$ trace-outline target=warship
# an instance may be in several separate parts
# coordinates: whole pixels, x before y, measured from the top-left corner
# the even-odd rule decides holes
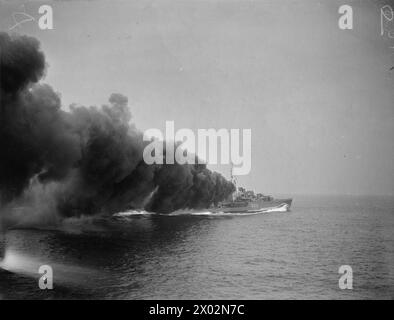
[[[209,209],[215,212],[232,213],[247,213],[270,212],[285,212],[289,211],[292,203],[292,198],[276,199],[269,195],[264,195],[260,193],[255,194],[254,191],[248,190],[244,188],[240,187],[237,188],[237,182],[235,177],[233,174],[233,167],[231,167],[231,180],[235,187],[235,190],[229,197],[226,201],[221,202]]]

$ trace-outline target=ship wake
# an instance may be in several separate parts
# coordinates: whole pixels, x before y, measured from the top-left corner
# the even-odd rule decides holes
[[[224,216],[247,216],[266,213],[283,212],[288,212],[290,207],[286,204],[283,204],[276,207],[260,209],[258,210],[250,210],[246,212],[245,211],[241,212],[229,212],[214,210],[180,210],[173,212],[169,214],[159,213],[154,213],[143,210],[130,210],[122,212],[119,212],[113,215],[113,217],[118,218],[125,218],[137,216],[163,215],[172,217],[175,216],[219,216],[217,217]]]

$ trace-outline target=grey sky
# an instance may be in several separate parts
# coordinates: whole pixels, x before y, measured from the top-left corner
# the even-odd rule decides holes
[[[380,35],[380,7],[389,1],[262,1],[97,1],[46,1],[53,5],[55,31],[41,31],[34,22],[26,23],[15,31],[33,35],[40,39],[49,64],[48,74],[45,80],[61,93],[65,109],[72,102],[89,105],[105,103],[112,92],[119,92],[128,96],[136,124],[142,130],[153,127],[164,129],[165,120],[174,120],[177,128],[252,128],[252,173],[237,180],[246,187],[272,194],[318,193],[375,194],[394,194],[394,99],[393,82],[394,72],[389,70],[394,64],[394,41]],[[3,1],[0,5],[0,30],[7,30],[12,24],[12,13],[21,9],[20,4],[25,3],[26,12],[37,18],[38,1]],[[354,30],[343,31],[338,28],[338,7],[345,3],[354,6]],[[214,166],[216,170],[228,175],[229,168]]]

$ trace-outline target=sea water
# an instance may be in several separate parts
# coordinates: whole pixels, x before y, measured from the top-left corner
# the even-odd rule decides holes
[[[125,212],[109,218],[85,218],[68,220],[62,227],[9,230],[6,235],[6,252],[0,273],[0,299],[93,299],[343,299],[394,299],[394,197],[315,196],[295,196],[290,212],[272,212],[246,215],[238,214],[212,214],[208,211],[160,215],[144,212]],[[40,265],[50,265],[53,270],[54,290],[40,290],[38,283]],[[353,272],[353,289],[342,290],[338,283],[341,276],[338,272],[341,265],[349,265]]]

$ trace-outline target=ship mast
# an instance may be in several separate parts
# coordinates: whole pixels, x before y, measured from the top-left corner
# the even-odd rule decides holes
[[[236,178],[233,173],[233,169],[234,165],[232,161],[231,164],[231,182],[234,184],[235,188],[235,192],[232,193],[232,200],[234,201],[236,198],[238,194],[237,186],[237,182]]]

